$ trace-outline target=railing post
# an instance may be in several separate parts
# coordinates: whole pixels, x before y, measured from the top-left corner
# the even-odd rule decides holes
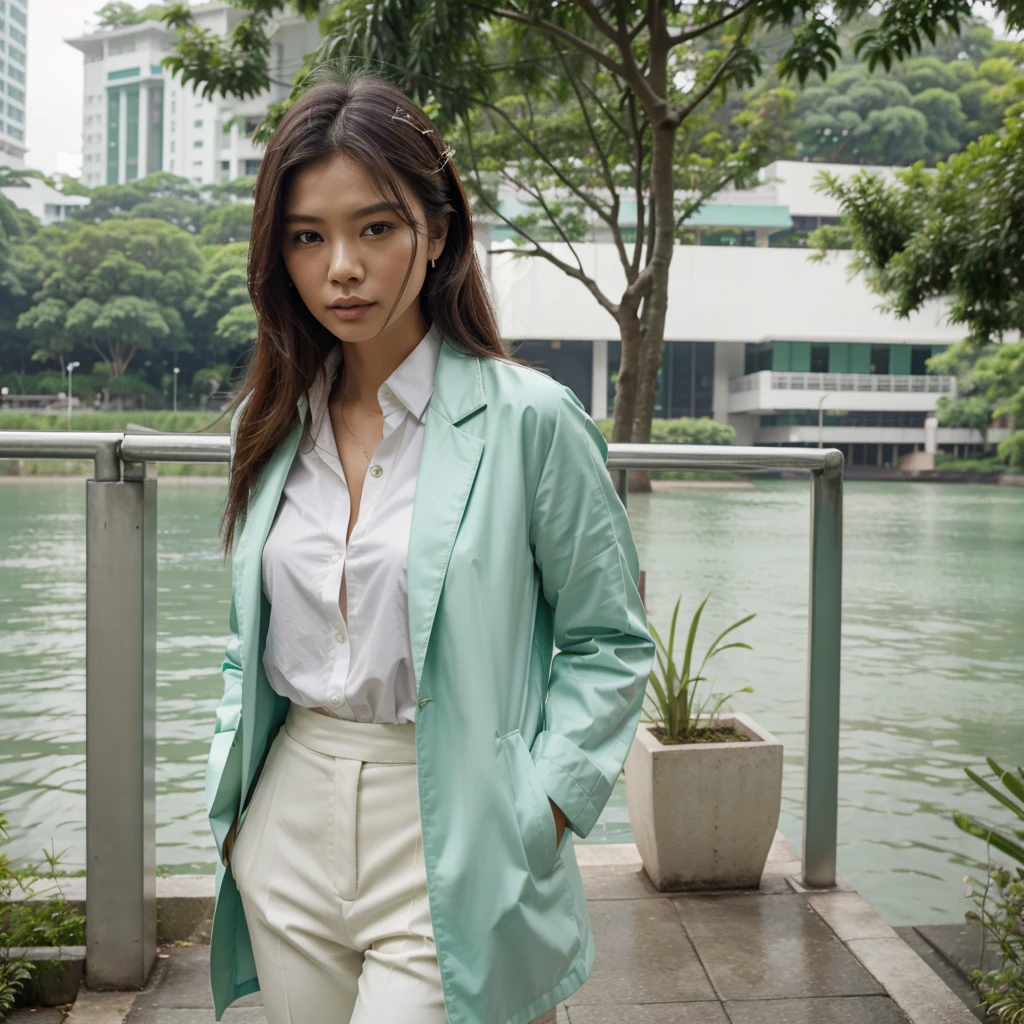
[[[828,452],[825,470],[811,473],[811,510],[809,622],[803,846],[802,857],[804,883],[810,887],[832,887],[836,882],[840,708],[843,456],[838,451]]]
[[[94,990],[143,988],[156,953],[155,818],[156,480],[87,480],[86,765],[87,950],[86,985]],[[97,477],[105,475],[97,462]]]

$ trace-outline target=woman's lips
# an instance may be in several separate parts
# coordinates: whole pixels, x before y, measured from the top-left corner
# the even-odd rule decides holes
[[[357,319],[363,316],[375,306],[374,302],[360,305],[347,307],[336,306],[331,309],[340,319],[349,320]]]

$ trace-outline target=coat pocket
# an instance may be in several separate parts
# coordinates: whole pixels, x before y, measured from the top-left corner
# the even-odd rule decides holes
[[[531,874],[537,878],[548,876],[554,871],[557,858],[557,832],[554,816],[547,794],[540,782],[538,773],[531,754],[520,732],[516,730],[499,738],[504,752],[511,782],[513,801],[518,825]]]

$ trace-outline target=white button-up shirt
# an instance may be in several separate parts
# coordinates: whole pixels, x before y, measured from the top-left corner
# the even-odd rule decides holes
[[[442,341],[435,325],[377,391],[384,418],[383,435],[365,475],[357,520],[345,549],[351,507],[350,496],[327,408],[328,393],[341,359],[340,345],[334,349],[310,394],[310,407],[300,446],[287,478],[278,512],[262,553],[263,589],[272,606],[263,663],[271,688],[304,707],[323,707],[341,718],[363,722],[403,723],[415,721],[416,689],[409,632],[406,566],[412,511],[427,412]],[[340,602],[343,575],[347,623]]]

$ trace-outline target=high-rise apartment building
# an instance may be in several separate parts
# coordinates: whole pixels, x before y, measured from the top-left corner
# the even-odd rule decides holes
[[[24,167],[25,141],[25,107],[27,20],[27,0],[0,0],[0,164],[17,167]]]
[[[258,97],[241,100],[216,96],[206,99],[174,78],[159,62],[173,50],[175,33],[158,21],[106,28],[66,41],[84,54],[83,147],[82,183],[89,187],[131,181],[161,170],[185,177],[200,185],[220,183],[257,171],[262,154],[250,139],[270,103],[287,95],[287,85],[306,52],[318,44],[317,25],[289,16],[276,22],[272,34],[272,77],[277,84]],[[226,37],[242,16],[242,12],[219,0],[194,6],[191,10],[201,27]]]

